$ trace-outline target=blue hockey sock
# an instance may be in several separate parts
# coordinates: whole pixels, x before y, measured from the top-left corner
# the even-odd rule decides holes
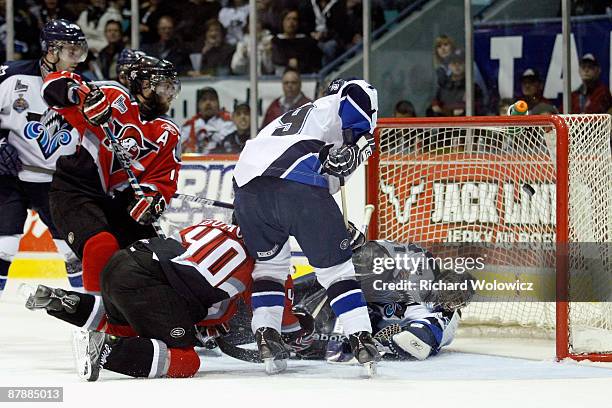
[[[78,259],[68,260],[65,264],[68,278],[70,284],[73,289],[79,292],[83,292],[83,280],[82,276],[83,270],[81,261]]]
[[[364,296],[359,284],[355,279],[348,279],[333,283],[327,290],[327,293],[332,309],[338,318],[346,335],[362,331],[372,332],[371,325]]]
[[[1,259],[0,260],[0,296],[2,294],[6,284],[8,275],[9,268],[11,264],[11,262]]]
[[[253,332],[262,327],[269,327],[281,332],[282,320],[284,307],[285,295],[284,287],[281,283],[269,280],[256,280],[253,284],[253,288],[251,298],[251,303],[253,311],[253,315],[251,324]]]

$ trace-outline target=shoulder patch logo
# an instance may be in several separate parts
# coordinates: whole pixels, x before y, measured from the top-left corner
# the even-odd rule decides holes
[[[110,105],[115,108],[122,114],[126,113],[128,109],[126,103],[125,96],[121,95]]]
[[[172,134],[173,135],[177,135],[178,133],[175,127],[171,125],[168,123],[163,123],[161,126],[162,129],[166,130]]]
[[[13,104],[13,108],[17,113],[21,113],[28,109],[29,108],[29,104],[25,98],[23,98],[23,95],[19,95],[17,99],[15,100]]]
[[[19,92],[24,92],[28,90],[29,86],[25,84],[22,83],[20,79],[18,79],[15,86],[14,91]]]

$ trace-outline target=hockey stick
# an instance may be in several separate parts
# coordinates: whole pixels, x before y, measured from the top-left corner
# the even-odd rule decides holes
[[[223,202],[206,198],[193,195],[189,195],[180,193],[174,193],[173,198],[194,202],[202,204],[209,207],[217,207],[229,209],[234,209],[234,205],[230,203]]]
[[[345,182],[344,177],[339,177],[340,185],[341,200],[343,217],[344,223],[347,230],[349,226],[348,221],[347,206],[346,201],[346,197]]]
[[[234,345],[226,341],[223,337],[215,339],[215,340],[220,350],[225,354],[231,357],[242,361],[254,363],[263,363],[263,360],[259,356],[259,352],[256,350],[245,349]]]
[[[362,222],[361,231],[366,238],[367,241],[367,234],[371,218],[372,215],[375,208],[375,206],[371,204],[369,204],[364,207],[364,213]]]
[[[131,158],[127,154],[127,153],[118,142],[115,136],[108,126],[108,124],[103,124],[101,126],[110,142],[114,152],[127,176],[130,184],[137,198],[142,199],[146,197],[136,177],[130,167]],[[162,230],[157,221],[156,221],[151,224],[159,238],[165,238],[165,235]]]

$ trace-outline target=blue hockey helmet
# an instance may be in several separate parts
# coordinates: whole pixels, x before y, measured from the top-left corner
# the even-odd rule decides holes
[[[79,26],[64,19],[58,19],[47,22],[41,31],[40,38],[41,49],[45,53],[53,49],[58,50],[59,54],[58,57],[63,60],[82,62],[86,59],[88,49],[85,35]]]
[[[141,51],[134,50],[130,48],[124,48],[120,53],[117,59],[116,68],[118,76],[127,75],[128,68],[133,64],[141,57],[147,55]]]

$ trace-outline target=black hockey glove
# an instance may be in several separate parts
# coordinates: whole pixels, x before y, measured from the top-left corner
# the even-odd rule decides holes
[[[366,243],[366,238],[364,234],[350,221],[348,221],[347,231],[349,235],[350,241],[351,250],[355,251]]]
[[[370,134],[366,134],[356,141],[356,145],[344,145],[337,149],[330,150],[323,164],[323,169],[328,173],[336,177],[346,178],[355,171],[357,167],[371,156],[375,148],[375,143],[374,136]]]
[[[17,176],[22,169],[22,163],[19,158],[17,149],[13,146],[9,144],[6,138],[2,138],[0,141],[0,175],[7,176]]]
[[[292,313],[299,321],[301,328],[297,331],[286,333],[282,333],[283,340],[292,351],[297,353],[306,350],[312,346],[314,339],[313,335],[315,327],[314,317],[303,307],[299,305],[297,305],[292,308]]]
[[[157,191],[149,189],[145,187],[143,190],[145,196],[141,198],[136,197],[129,207],[129,213],[131,217],[141,225],[150,225],[158,219],[165,209],[166,205],[163,195]]]
[[[82,106],[82,112],[87,122],[95,126],[100,126],[107,123],[111,119],[112,109],[103,91],[94,85],[89,84],[90,90],[85,97]]]

